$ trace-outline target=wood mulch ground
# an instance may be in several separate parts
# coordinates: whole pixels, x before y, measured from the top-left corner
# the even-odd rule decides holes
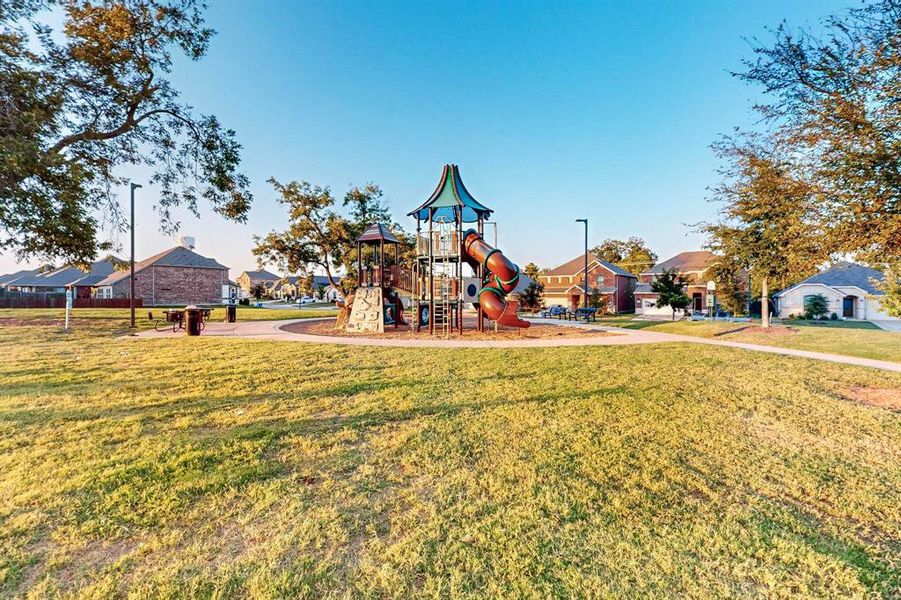
[[[514,328],[500,327],[496,333],[492,324],[483,334],[475,330],[476,320],[464,319],[464,328],[462,336],[455,331],[451,336],[452,339],[487,340],[569,338],[592,337],[618,335],[613,333],[578,327],[567,327],[551,325],[532,325],[527,328]],[[302,321],[284,326],[282,329],[289,332],[315,335],[330,336],[405,339],[421,339],[428,336],[427,332],[416,333],[408,326],[400,326],[396,329],[392,326],[386,326],[385,333],[367,333],[349,332],[335,329],[333,320],[318,320],[314,321]],[[436,336],[442,335],[436,332]]]

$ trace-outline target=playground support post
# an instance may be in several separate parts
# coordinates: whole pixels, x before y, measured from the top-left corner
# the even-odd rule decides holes
[[[428,264],[429,268],[428,296],[429,302],[428,301],[429,311],[428,315],[429,319],[429,334],[434,336],[434,279],[433,275],[434,271],[434,256],[433,252],[434,240],[433,217],[434,208],[429,208],[428,212],[429,222]]]
[[[587,268],[588,264],[588,221],[587,217],[582,219],[576,219],[576,222],[580,222],[584,223],[584,260],[583,283],[583,308],[588,308],[588,272]]]

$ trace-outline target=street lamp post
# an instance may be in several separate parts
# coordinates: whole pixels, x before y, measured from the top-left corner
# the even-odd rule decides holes
[[[134,245],[135,235],[134,216],[135,194],[135,189],[143,187],[140,185],[132,182],[130,185],[130,328],[136,329],[135,310],[135,272]]]
[[[583,284],[583,307],[588,308],[588,272],[587,268],[588,264],[588,218],[583,219],[577,219],[574,221],[584,223],[584,261]]]

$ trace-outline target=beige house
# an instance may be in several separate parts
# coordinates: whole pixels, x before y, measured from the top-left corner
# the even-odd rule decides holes
[[[264,285],[268,290],[272,288],[283,278],[265,270],[259,270],[255,271],[244,271],[234,280],[239,289],[239,296],[243,298],[249,298],[251,295],[251,291],[256,285],[260,284]]]
[[[898,317],[891,317],[881,308],[881,298],[884,294],[873,284],[884,279],[884,274],[880,271],[850,262],[839,262],[831,267],[779,292],[773,296],[777,303],[777,314],[781,319],[805,314],[805,299],[810,296],[821,295],[826,298],[828,307],[828,317],[833,313],[841,319],[878,321],[899,321]]]

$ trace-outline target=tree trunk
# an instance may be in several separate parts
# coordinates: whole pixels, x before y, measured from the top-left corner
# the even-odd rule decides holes
[[[763,277],[761,283],[762,287],[761,300],[761,323],[763,328],[769,328],[770,326],[769,304],[768,299],[768,281],[767,277]]]

